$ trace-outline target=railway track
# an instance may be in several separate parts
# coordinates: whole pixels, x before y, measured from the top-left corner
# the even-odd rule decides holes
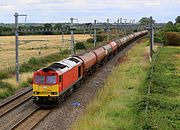
[[[10,97],[0,103],[0,117],[1,117],[17,107],[18,106],[22,104],[28,100],[31,99],[32,95],[32,87],[27,87],[27,88],[17,93],[17,94]]]
[[[39,109],[41,108],[37,106],[33,106],[30,111],[28,111],[22,116],[20,116],[12,121],[8,120],[11,122],[7,125],[5,124],[3,124],[3,129],[8,130],[28,130],[32,129],[49,114],[52,110]],[[32,88],[30,87],[23,91],[22,91],[14,96],[10,98],[5,101],[0,103],[0,118],[7,113],[19,106],[28,100],[31,99],[32,95]],[[29,107],[24,107],[25,109],[29,109]],[[12,116],[13,114],[11,113],[10,115]],[[31,100],[30,102],[32,103]],[[29,105],[30,106],[33,104]],[[11,117],[14,118],[16,117]],[[0,128],[1,130],[1,125]],[[11,119],[10,117],[9,119]]]
[[[32,129],[41,121],[52,111],[50,110],[40,109],[40,107],[38,107],[26,115],[24,118],[22,118],[17,122],[9,128],[7,129],[10,130],[23,130],[21,129],[26,130],[30,130]]]
[[[12,121],[6,123],[2,125],[1,123],[0,129],[5,130],[24,130],[28,130],[32,129],[43,119],[49,114],[51,110],[48,110],[42,109],[38,106],[33,106],[29,105],[32,107],[28,111],[22,114],[17,114],[17,116],[16,117],[12,116]],[[14,95],[0,102],[0,121],[5,119],[2,118],[6,118],[6,115],[12,115],[9,113],[15,109],[20,107],[23,103],[25,103],[29,100],[31,103],[32,91],[32,87],[28,87],[21,91],[20,91]]]

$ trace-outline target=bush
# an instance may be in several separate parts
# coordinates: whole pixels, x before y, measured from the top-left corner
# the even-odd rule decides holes
[[[96,38],[98,39],[96,39],[97,41],[98,42],[104,41],[107,36],[105,35],[107,34],[97,34]],[[95,42],[94,41],[94,39],[92,38],[90,38],[86,40],[86,42],[91,43]]]
[[[4,72],[0,72],[0,80],[4,79],[8,77],[8,73]]]
[[[27,82],[22,82],[20,86],[23,87],[28,87],[29,85],[29,83]]]
[[[83,42],[80,42],[76,43],[76,49],[85,49],[86,48]]]
[[[166,44],[166,45],[179,46],[180,46],[180,33],[176,32],[168,32],[165,34]]]
[[[93,40],[94,39],[90,38],[86,40],[86,42],[91,43],[93,43]]]
[[[39,63],[38,59],[34,57],[33,57],[28,60],[28,64],[35,64]]]
[[[0,81],[0,99],[3,99],[11,95],[12,93],[13,95],[14,88],[11,86],[13,85],[11,85],[8,83],[7,83]]]
[[[160,43],[164,43],[165,41],[164,32],[159,32],[155,33],[154,37],[154,41]]]
[[[103,41],[104,40],[106,36],[104,35],[97,35],[97,42]]]
[[[60,54],[70,54],[71,52],[71,50],[69,49],[65,49],[61,51]]]

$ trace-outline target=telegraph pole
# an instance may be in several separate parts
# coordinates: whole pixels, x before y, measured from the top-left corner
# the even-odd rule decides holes
[[[20,15],[17,13],[16,12],[14,16],[15,18],[15,41],[16,55],[16,82],[19,82],[19,47],[18,49],[19,42],[19,38],[18,40],[19,33],[18,35],[19,31],[18,33],[19,30],[18,19],[19,16],[23,16],[27,17],[27,15]]]
[[[127,19],[124,19],[125,25],[125,26],[127,26],[126,23],[127,23]],[[124,35],[126,35],[126,32],[127,28],[126,30],[127,27],[125,27],[124,30],[124,32],[125,30]]]
[[[92,30],[91,32],[92,25],[89,26],[90,36],[92,36]]]
[[[62,45],[64,45],[64,26],[62,24]]]
[[[107,33],[108,33],[107,37],[107,41],[109,41],[110,38],[109,33],[109,17],[107,20]]]
[[[117,27],[116,31],[117,39],[119,36],[118,37],[119,26],[119,21],[120,21],[118,17],[117,23]]]
[[[120,33],[122,30],[122,18],[120,18],[120,26],[121,24],[120,29]]]
[[[97,34],[96,29],[96,24],[97,20],[94,20],[94,48],[96,46],[97,36],[97,35],[96,32]]]
[[[153,19],[151,15],[150,20],[150,57],[152,60],[153,53],[154,39],[154,34],[153,23]]]
[[[75,19],[71,17],[70,19],[71,23],[71,55],[77,54],[76,53],[74,45],[74,39],[73,26],[73,22],[74,20],[78,20],[79,19]]]

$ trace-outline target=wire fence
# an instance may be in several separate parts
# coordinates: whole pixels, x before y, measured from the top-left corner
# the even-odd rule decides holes
[[[149,96],[151,92],[152,82],[151,78],[152,80],[152,75],[154,71],[156,63],[157,56],[158,56],[160,52],[164,45],[162,44],[157,52],[157,54],[156,52],[153,56],[152,65],[151,63],[151,68],[149,76],[149,81],[148,79],[149,83],[148,85],[150,85],[148,87],[147,96]],[[145,111],[147,114],[148,111],[149,103],[147,99],[146,104]]]

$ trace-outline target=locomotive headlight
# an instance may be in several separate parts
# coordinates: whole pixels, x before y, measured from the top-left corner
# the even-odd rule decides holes
[[[39,94],[40,93],[36,91],[32,92],[35,94]]]
[[[52,95],[57,95],[57,92],[52,92],[51,91]]]

